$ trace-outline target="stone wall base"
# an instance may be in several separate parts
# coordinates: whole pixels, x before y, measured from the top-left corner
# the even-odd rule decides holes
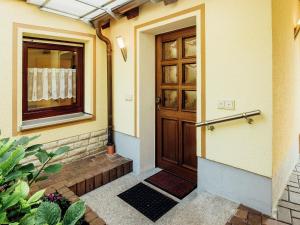
[[[104,130],[100,130],[92,132],[81,134],[79,135],[58,140],[43,144],[43,149],[49,152],[55,151],[60,147],[65,146],[70,146],[70,151],[60,156],[53,159],[50,163],[55,163],[59,162],[65,164],[69,163],[95,155],[103,152],[106,150],[107,136],[107,131],[105,128]],[[31,156],[22,161],[22,163],[32,163],[37,166],[40,166],[40,163],[35,156]]]

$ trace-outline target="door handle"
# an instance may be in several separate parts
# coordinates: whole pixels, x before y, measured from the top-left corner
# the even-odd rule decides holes
[[[156,104],[160,104],[161,102],[161,97],[156,97],[156,101],[155,99]]]
[[[155,101],[157,106],[157,110],[159,111],[160,109],[161,97],[156,97]]]

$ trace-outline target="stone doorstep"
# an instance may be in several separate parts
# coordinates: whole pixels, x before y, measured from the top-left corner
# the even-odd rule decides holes
[[[78,162],[71,164],[66,165],[66,169],[60,172],[61,174],[57,176],[60,179],[49,178],[48,182],[38,182],[34,184],[31,190],[31,193],[35,193],[37,191],[41,189],[46,188],[46,194],[52,193],[56,191],[61,194],[71,202],[73,203],[79,200],[79,196],[81,196],[93,190],[114,180],[131,172],[132,172],[132,160],[125,159],[122,157],[118,160],[108,162],[102,157],[106,157],[104,155],[100,156],[94,156],[89,159],[83,159],[85,166],[84,166]],[[91,225],[105,225],[106,223],[100,218],[87,206],[87,209],[85,213],[85,220]],[[82,169],[81,173],[76,176],[77,177],[70,176],[72,169]]]

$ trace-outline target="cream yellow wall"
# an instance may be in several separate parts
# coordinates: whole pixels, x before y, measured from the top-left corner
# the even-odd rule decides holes
[[[206,95],[207,119],[211,119],[242,112],[258,109],[262,110],[263,116],[256,119],[254,125],[249,125],[244,121],[234,122],[218,126],[214,132],[207,132],[207,158],[212,160],[257,173],[268,177],[272,176],[272,43],[271,16],[271,0],[255,0],[251,1],[241,0],[215,0],[199,1],[181,0],[176,3],[166,6],[162,3],[154,4],[149,3],[141,7],[139,18],[131,20],[124,18],[118,21],[112,22],[110,31],[114,49],[114,106],[115,130],[131,135],[135,135],[135,121],[138,125],[139,116],[134,114],[135,101],[126,101],[125,96],[134,96],[134,26],[190,8],[204,2],[206,14]],[[128,50],[128,59],[126,64],[123,60],[120,52],[117,48],[115,37],[120,35],[124,37]],[[217,110],[217,100],[230,99],[236,100],[236,110],[232,111]],[[202,149],[198,149],[199,155]]]
[[[111,27],[106,33],[110,36],[113,43],[114,103],[114,127],[116,131],[132,135],[136,135],[135,125],[139,117],[135,112],[134,86],[135,82],[134,77],[135,66],[134,61],[134,26],[205,3],[206,9],[206,70],[207,119],[218,117],[255,109],[261,109],[263,113],[262,117],[256,120],[254,125],[249,126],[243,121],[231,123],[217,127],[213,133],[207,132],[207,158],[216,161],[254,172],[271,178],[272,158],[272,59],[271,4],[270,0],[237,1],[233,0],[206,0],[199,1],[181,0],[176,3],[166,6],[162,3],[145,5],[141,8],[139,17],[132,20],[123,19],[112,22]],[[12,39],[13,22],[49,27],[86,33],[95,34],[94,29],[79,21],[41,11],[37,7],[26,4],[22,1],[10,0],[0,0],[0,25],[2,30],[0,38],[0,61],[1,73],[0,94],[6,98],[1,98],[0,116],[0,126],[4,135],[9,136],[12,132]],[[42,132],[41,142],[50,141],[106,127],[106,84],[105,45],[97,39],[97,121],[56,129]],[[231,111],[216,110],[217,100],[230,99],[236,100],[236,111]],[[115,37],[120,35],[124,37],[128,50],[128,59],[125,63],[117,46]]]
[[[134,54],[135,45],[134,40],[134,28],[135,26],[179,11],[190,8],[199,4],[200,1],[191,1],[181,0],[179,5],[178,3],[166,7],[162,7],[163,3],[156,4],[147,4],[141,7],[139,17],[129,20],[125,18],[111,22],[110,35],[113,46],[113,54],[114,98],[114,129],[119,132],[125,133],[134,136],[139,132],[135,129],[135,125],[138,119],[138,115],[135,116],[135,108],[134,99],[135,95],[134,84],[135,69]],[[121,53],[117,46],[116,37],[120,35],[124,38],[127,47],[128,57],[126,64],[123,60]],[[130,97],[134,97],[132,101],[129,100]]]
[[[206,1],[206,49],[207,71],[206,75],[207,85],[207,118],[211,119],[242,112],[254,110],[258,109],[262,111],[262,116],[255,118],[253,124],[249,125],[243,120],[227,123],[217,126],[215,131],[211,132],[207,132],[207,158],[219,162],[269,177],[271,177],[272,159],[272,147],[271,143],[272,137],[272,57],[271,0],[240,1],[230,0],[224,1]],[[236,109],[232,111],[216,110],[216,104],[219,99],[231,99],[236,101]]]
[[[299,11],[300,5],[298,0],[290,0],[286,1],[278,0],[272,0],[273,28],[273,199],[275,204],[285,186],[289,175],[295,164],[298,160],[299,146],[300,120],[300,69],[299,65],[300,59],[300,41],[299,36],[295,41],[293,30],[296,23],[300,16]]]
[[[0,0],[0,13],[1,17],[0,24],[1,29],[0,44],[1,48],[0,55],[0,66],[1,70],[0,77],[0,96],[2,96],[0,100],[1,104],[0,111],[0,128],[4,136],[11,136],[13,131],[12,122],[12,108],[13,104],[12,99],[12,93],[16,90],[12,90],[12,85],[13,67],[17,66],[13,64],[13,23],[20,23],[29,25],[46,27],[64,30],[74,32],[78,32],[95,35],[95,30],[90,26],[80,21],[57,15],[39,10],[39,8],[35,6],[27,4],[23,1],[13,0]],[[42,134],[38,142],[47,142],[73,136],[88,132],[89,132],[107,128],[106,85],[106,48],[104,43],[97,39],[96,42],[96,113],[96,120],[73,125],[66,125],[59,128],[51,129],[44,131],[39,131],[32,134]],[[92,56],[88,58],[92,60]]]

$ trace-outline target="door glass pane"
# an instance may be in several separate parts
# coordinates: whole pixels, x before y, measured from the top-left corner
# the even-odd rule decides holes
[[[163,106],[169,108],[177,108],[178,104],[178,94],[177,90],[163,90]]]
[[[183,91],[183,109],[186,110],[190,110],[195,111],[196,109],[196,91]]]
[[[184,57],[196,57],[196,37],[190,37],[192,38],[188,38],[184,39]]]
[[[163,58],[166,59],[176,59],[178,54],[177,53],[177,41],[173,41],[171,42],[167,42],[163,43]]]
[[[27,81],[28,85],[28,111],[54,107],[71,105],[76,103],[76,67],[77,69],[76,61],[77,53],[72,51],[53,50],[29,48],[28,51],[28,77]]]
[[[163,83],[178,83],[178,82],[177,65],[174,65],[170,66],[164,66],[163,69]]]
[[[197,72],[196,69],[196,64],[185,64],[184,67],[183,71],[184,73],[183,80],[184,78],[183,82],[186,84],[196,84],[196,76]]]

